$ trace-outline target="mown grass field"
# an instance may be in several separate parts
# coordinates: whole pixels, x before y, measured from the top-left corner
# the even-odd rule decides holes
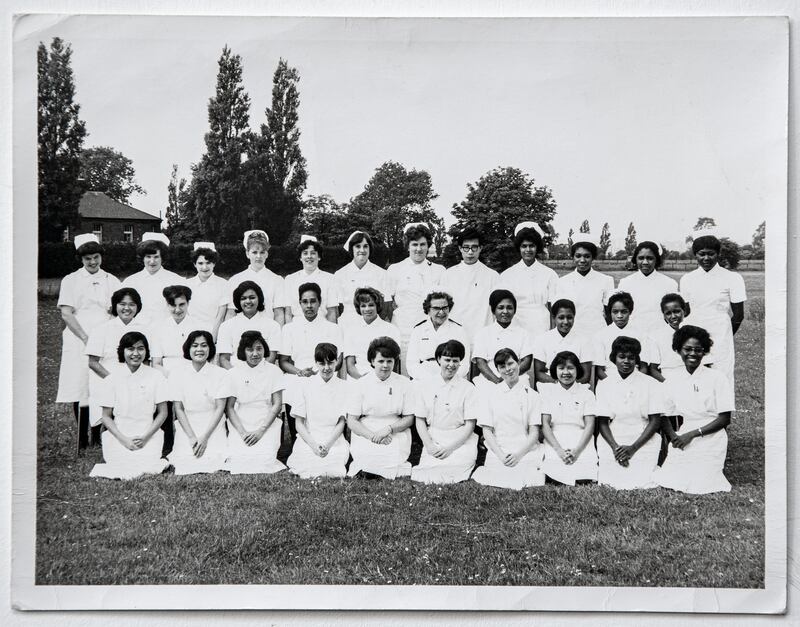
[[[38,482],[36,584],[377,584],[665,586],[760,588],[764,577],[764,374],[763,273],[744,273],[749,295],[745,322],[737,336],[737,412],[731,425],[726,474],[733,485],[732,493],[690,497],[662,489],[629,493],[596,486],[532,488],[516,493],[469,483],[439,487],[419,485],[410,481],[321,480],[305,481],[285,473],[269,476],[156,476],[128,482],[89,479],[89,470],[101,457],[98,449],[79,459],[74,454],[74,422],[70,409],[54,406],[62,326],[52,297],[39,299]]]

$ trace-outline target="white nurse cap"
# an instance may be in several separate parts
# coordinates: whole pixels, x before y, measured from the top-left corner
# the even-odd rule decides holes
[[[344,242],[343,247],[345,250],[349,251],[349,248],[352,241],[355,236],[360,233],[364,233],[364,231],[358,230],[351,232],[346,241]]]
[[[514,233],[515,237],[522,230],[528,228],[532,229],[538,233],[541,238],[545,236],[544,230],[535,222],[531,221],[520,222],[515,228]]]
[[[201,248],[209,249],[216,252],[215,244],[212,242],[194,242],[193,246],[193,250],[197,250]]]
[[[246,250],[247,248],[248,240],[251,235],[257,234],[262,235],[269,243],[269,238],[266,232],[260,229],[255,229],[251,230],[245,231],[243,238],[243,245]]]
[[[169,238],[164,234],[160,232],[147,232],[142,235],[142,242],[149,241],[157,241],[161,242],[167,246],[169,246],[170,242]]]
[[[86,233],[84,234],[80,234],[75,236],[74,241],[75,248],[77,249],[86,244],[91,243],[95,243],[100,244],[99,240],[95,234],[91,233]]]
[[[594,234],[590,233],[583,233],[579,232],[573,234],[573,247],[581,243],[586,243],[591,244],[598,248],[599,248],[599,240]]]
[[[425,227],[425,228],[430,230],[430,228],[426,223],[422,222],[413,222],[405,225],[403,229],[403,234],[405,235],[411,228],[418,227]]]
[[[300,236],[300,244],[302,244],[306,242],[307,241],[317,242],[318,244],[318,240],[315,236],[311,235],[306,235],[304,234]]]
[[[698,230],[692,232],[691,235],[693,239],[697,239],[701,237],[714,237],[720,240],[721,236],[718,227],[714,226],[706,226]]]

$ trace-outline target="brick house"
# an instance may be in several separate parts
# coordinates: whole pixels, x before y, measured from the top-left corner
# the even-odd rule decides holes
[[[137,209],[112,199],[103,192],[89,191],[84,193],[79,206],[80,223],[76,233],[69,233],[65,233],[65,240],[72,240],[77,233],[94,233],[101,242],[139,242],[143,233],[161,231],[161,218]]]

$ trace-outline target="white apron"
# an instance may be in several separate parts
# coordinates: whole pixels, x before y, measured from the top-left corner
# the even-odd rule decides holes
[[[572,464],[565,464],[554,449],[546,441],[544,448],[544,460],[542,464],[542,471],[548,476],[556,481],[568,485],[575,485],[576,481],[583,480],[597,480],[598,474],[598,457],[591,438],[588,443],[576,461]],[[551,428],[554,435],[563,449],[574,449],[583,434],[584,428],[571,424],[552,424]]]
[[[477,455],[478,437],[476,433],[472,433],[466,441],[445,459],[438,459],[434,457],[424,447],[418,465],[412,468],[411,476],[412,480],[428,483],[444,484],[449,483],[455,483],[467,480],[475,467]],[[457,430],[432,427],[428,427],[428,432],[433,440],[443,446],[447,446],[454,441]]]
[[[347,475],[353,477],[360,471],[376,474],[388,479],[394,479],[399,476],[411,476],[411,465],[408,461],[411,445],[411,439],[410,428],[398,433],[392,433],[391,442],[387,445],[374,443],[370,440],[353,433],[351,437],[350,451],[353,458]],[[364,426],[373,431],[378,431],[398,420],[398,414],[379,416],[365,416],[360,420]]]

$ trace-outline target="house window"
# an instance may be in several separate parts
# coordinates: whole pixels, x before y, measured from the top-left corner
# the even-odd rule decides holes
[[[133,233],[134,229],[132,224],[128,224],[123,226],[123,241],[129,243],[133,242]]]
[[[95,223],[94,226],[93,230],[93,234],[98,238],[98,241],[102,242],[103,240],[103,227],[101,223]]]

